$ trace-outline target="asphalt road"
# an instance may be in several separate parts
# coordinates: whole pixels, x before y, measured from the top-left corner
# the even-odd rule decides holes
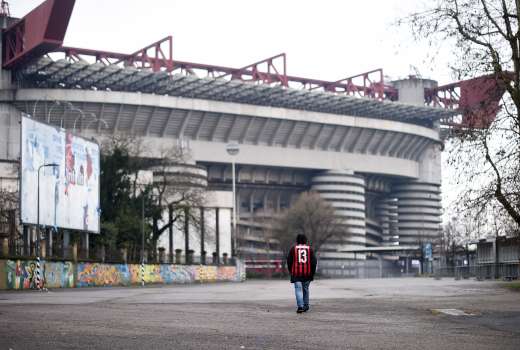
[[[253,281],[205,285],[190,285],[53,290],[47,293],[31,291],[0,292],[0,349],[266,349],[501,349],[520,349],[520,293],[507,290],[498,283],[447,279],[408,278],[404,279],[337,280],[321,280],[311,283],[311,312],[296,315],[292,286],[286,281]],[[436,309],[457,309],[463,316],[448,315]]]

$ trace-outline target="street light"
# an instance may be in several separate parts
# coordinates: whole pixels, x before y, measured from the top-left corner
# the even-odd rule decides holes
[[[94,113],[90,113],[94,118],[94,119],[90,121],[86,124],[85,129],[88,129],[91,123],[96,122],[101,122],[106,130],[107,128],[108,130],[108,124],[105,119],[100,118],[96,117]]]
[[[233,256],[236,256],[237,248],[237,224],[236,201],[236,192],[235,169],[235,157],[240,151],[238,143],[231,143],[226,146],[226,150],[228,154],[232,156],[232,181],[233,203],[233,223],[232,221],[233,229],[233,253],[232,251]]]
[[[80,116],[75,119],[73,126],[73,133],[75,133],[76,126],[76,122],[80,119],[85,117],[85,116],[84,112],[80,109],[75,107],[73,110],[76,111],[80,112]]]
[[[141,285],[144,286],[145,284],[145,280],[144,276],[145,270],[145,207],[145,195],[147,186],[153,184],[153,171],[140,170],[136,176],[136,183],[140,189],[141,201]],[[150,193],[150,198],[153,202],[154,198],[153,190]]]
[[[48,163],[39,166],[37,174],[37,253],[37,269],[36,273],[37,279],[37,288],[40,289],[40,238],[41,234],[40,225],[40,170],[44,167],[58,167],[59,165],[55,163]]]
[[[53,104],[50,108],[47,114],[47,123],[50,123],[50,118],[52,111],[54,107],[59,106],[61,105],[60,101],[55,100],[54,102],[53,100]]]
[[[38,102],[42,101],[44,99],[37,99],[34,104],[33,109],[33,113],[31,117],[34,119],[37,117],[35,115],[36,109]],[[47,99],[46,95],[45,98],[44,96],[45,100]]]

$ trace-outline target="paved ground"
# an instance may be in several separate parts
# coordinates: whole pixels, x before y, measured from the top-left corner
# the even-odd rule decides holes
[[[291,285],[285,281],[250,281],[243,283],[149,287],[53,290],[48,293],[28,292],[0,292],[0,349],[70,349],[74,348],[105,349],[394,349],[502,349],[520,349],[520,293],[507,290],[496,283],[467,280],[409,278],[405,279],[337,280],[322,280],[311,283],[311,313],[296,315]],[[458,309],[474,316],[450,316],[431,309]]]

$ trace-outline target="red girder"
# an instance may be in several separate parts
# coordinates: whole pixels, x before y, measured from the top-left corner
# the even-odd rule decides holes
[[[286,57],[285,52],[254,63],[239,69],[235,69],[230,72],[224,73],[216,78],[222,78],[229,75],[232,79],[245,80],[243,76],[250,76],[252,81],[260,81],[267,84],[278,82],[283,86],[288,87],[288,81],[286,71]],[[280,58],[282,62],[281,72],[276,68],[275,61]],[[266,65],[267,71],[263,71],[259,68],[263,65]]]
[[[172,37],[168,36],[131,54],[127,54],[61,46],[74,5],[76,0],[47,0],[24,17],[3,30],[3,68],[14,69],[45,54],[53,52],[63,52],[68,59],[78,60],[85,56],[95,57],[95,61],[106,65],[119,64],[126,66],[133,66],[140,69],[150,69],[155,72],[164,71],[170,74],[178,70],[192,75],[197,70],[205,71],[208,76],[269,84],[279,84],[284,87],[298,87],[310,90],[320,89],[324,91],[383,100],[397,100],[398,92],[394,87],[384,84],[383,69],[377,69],[333,82],[287,75],[286,57],[284,53],[259,61],[241,68],[235,68],[173,60],[172,45]],[[494,119],[499,109],[499,101],[505,89],[504,84],[509,79],[506,71],[501,79],[489,76],[453,83],[424,91],[426,105],[462,111],[462,121],[459,125],[473,127],[487,127]],[[0,15],[4,16],[9,15],[7,1],[1,1]]]
[[[11,69],[27,61],[38,57],[62,45],[63,40],[74,5],[75,0],[47,0],[24,17],[3,30],[3,68]]]
[[[172,36],[168,36],[139,50],[129,55],[125,58],[119,60],[114,63],[114,65],[124,61],[125,66],[135,66],[139,68],[150,68],[155,72],[160,71],[162,68],[169,72],[173,71],[172,48]],[[168,45],[166,49],[168,56],[166,56],[163,50],[164,43]],[[150,50],[154,50],[151,57],[149,53]]]
[[[345,93],[349,95],[364,97],[368,97],[380,100],[388,99],[391,100],[397,100],[397,89],[391,86],[384,84],[384,77],[383,70],[381,68],[345,78],[331,83],[329,82],[325,82],[320,84],[316,84],[310,88],[312,90],[321,88],[325,91],[340,93]],[[361,78],[362,82],[358,82]],[[354,82],[358,81],[357,84]]]
[[[458,108],[458,106],[460,95],[460,82],[456,82],[434,88],[424,88],[425,104],[429,106],[438,107],[442,107],[448,109],[454,109]]]
[[[362,96],[376,99],[393,98],[396,94],[395,89],[384,85],[382,68],[334,82],[291,76],[287,76],[286,61],[286,54],[282,53],[240,68],[234,68],[189,62],[173,61],[172,45],[172,37],[168,36],[141,49],[131,54],[126,54],[70,47],[63,47],[62,43],[74,4],[76,0],[47,0],[24,17],[5,30],[3,36],[4,68],[12,69],[25,62],[51,52],[63,52],[68,59],[79,60],[83,56],[95,57],[95,61],[106,65],[119,64],[126,66],[133,66],[140,69],[150,69],[155,72],[162,71],[171,73],[179,69],[188,73],[198,70],[206,71],[207,75],[219,78],[224,78],[228,77],[233,80],[251,81],[269,84],[279,84],[284,87],[299,85],[304,88],[313,89],[320,88],[324,90],[342,94]],[[354,81],[362,79],[360,83]]]
[[[227,78],[235,80],[259,82],[267,84],[277,83],[285,87],[298,87],[311,90],[316,89],[349,95],[381,99],[397,100],[397,89],[384,84],[382,68],[333,82],[287,75],[286,60],[285,52],[240,68],[236,68],[191,62],[172,60],[171,56],[172,38],[169,36],[131,54],[127,54],[78,48],[64,47],[57,48],[54,52],[63,52],[70,59],[78,60],[82,56],[94,57],[96,61],[105,64],[117,64],[132,65],[139,68],[149,68],[155,71],[164,71],[171,73],[179,70],[189,74],[195,74],[196,69],[205,72],[207,76],[218,78]],[[168,45],[168,56],[164,55],[164,44]],[[155,50],[152,56],[147,52],[151,49]],[[355,84],[356,79],[363,79],[360,83]]]
[[[488,128],[495,119],[500,109],[499,102],[505,90],[505,84],[507,84],[511,74],[506,72],[499,77],[494,75],[483,76],[467,80],[461,81],[430,89],[425,89],[425,103],[430,106],[441,107],[448,109],[460,110],[462,113],[462,119],[457,123],[453,121],[449,121],[445,124],[451,127],[466,128],[478,128],[483,129]]]

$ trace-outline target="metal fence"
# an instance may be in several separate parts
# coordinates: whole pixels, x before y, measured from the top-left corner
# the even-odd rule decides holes
[[[64,247],[60,245],[56,245],[50,249],[47,247],[43,248],[39,257],[48,260],[64,260],[90,262],[119,263],[141,263],[141,254],[129,255],[124,249],[111,249],[107,247],[102,247],[94,246],[87,249],[80,246],[70,246]],[[145,262],[150,264],[169,263],[188,265],[235,265],[235,258],[223,253],[218,259],[216,253],[210,256],[204,255],[184,254],[180,251],[175,254],[167,254],[159,252],[156,254],[150,254],[145,250]],[[36,242],[31,242],[27,245],[10,245],[7,250],[0,246],[0,259],[36,259],[37,253]]]
[[[481,264],[470,266],[442,267],[434,268],[433,276],[437,278],[450,277],[457,279],[462,279],[475,278],[479,280],[492,279],[500,279],[511,280],[520,278],[520,263],[499,263],[497,264],[491,263],[489,264]]]

